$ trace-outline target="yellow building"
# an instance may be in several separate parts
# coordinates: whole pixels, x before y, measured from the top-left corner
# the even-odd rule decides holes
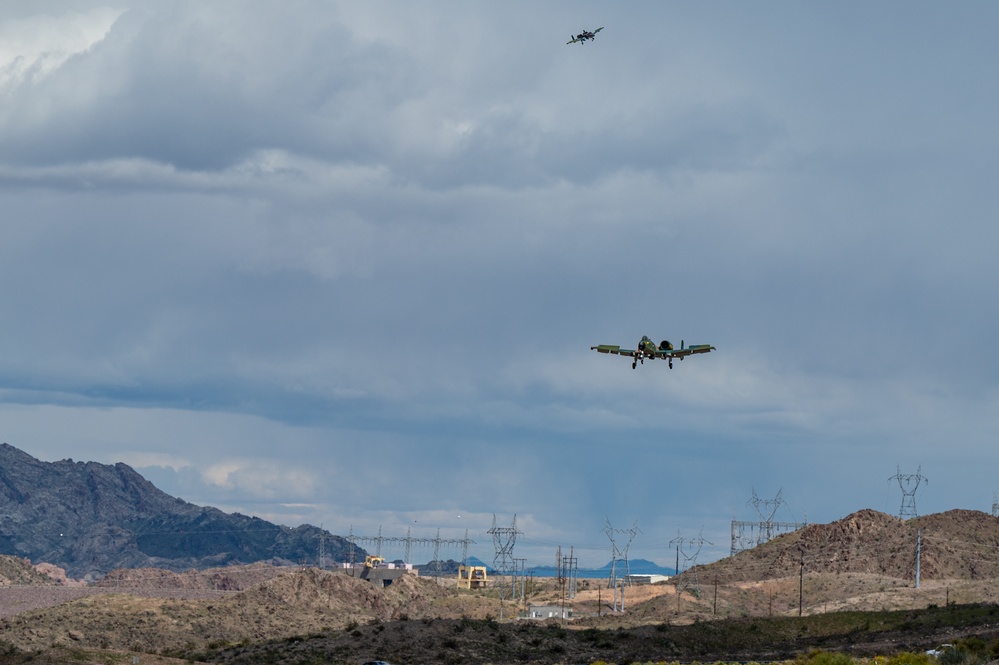
[[[460,565],[458,571],[457,587],[468,589],[482,589],[487,587],[487,570],[485,566],[470,566]]]

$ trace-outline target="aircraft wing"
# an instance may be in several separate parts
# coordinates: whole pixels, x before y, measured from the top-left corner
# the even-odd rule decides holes
[[[594,35],[604,29],[605,28],[601,27],[593,31]]]
[[[566,44],[570,44],[579,42],[580,40],[576,38],[572,38],[570,41],[566,42]]]
[[[656,357],[667,358],[671,357],[680,358],[695,354],[706,353],[716,349],[712,346],[707,344],[683,346],[679,349],[665,350],[655,350]]]
[[[591,347],[591,350],[596,350],[601,353],[630,356],[634,356],[635,350],[623,349],[616,345],[598,345]]]

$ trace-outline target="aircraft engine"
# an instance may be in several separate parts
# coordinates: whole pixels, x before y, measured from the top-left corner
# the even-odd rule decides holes
[[[673,350],[673,345],[669,341],[663,340],[659,346],[659,350],[666,351]]]

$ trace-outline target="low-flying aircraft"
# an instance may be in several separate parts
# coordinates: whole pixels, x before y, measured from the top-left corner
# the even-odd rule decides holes
[[[578,43],[585,43],[586,40],[594,40],[597,33],[605,28],[601,27],[591,32],[586,30],[572,38],[567,44]]]
[[[667,359],[669,368],[673,367],[673,357],[681,360],[688,355],[706,353],[716,349],[712,345],[705,344],[686,346],[682,340],[680,349],[675,349],[671,343],[664,340],[658,346],[647,336],[643,336],[635,350],[625,349],[615,345],[602,345],[592,346],[591,349],[603,353],[628,356],[633,359],[632,366],[634,370],[639,362],[643,364],[645,359]]]

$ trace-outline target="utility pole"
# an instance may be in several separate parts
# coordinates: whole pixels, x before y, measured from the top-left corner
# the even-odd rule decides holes
[[[527,608],[526,590],[527,588],[526,580],[527,582],[526,559],[518,559],[521,567],[520,574],[520,590],[521,602],[524,604],[525,612]]]
[[[917,590],[920,586],[920,570],[921,548],[921,529],[917,529],[917,542],[916,555],[915,578],[915,587]]]
[[[804,559],[804,551],[802,547],[800,551],[799,586],[799,617],[801,617],[803,612],[803,581]]]
[[[324,562],[325,558],[325,533],[323,529],[323,525],[321,523],[320,527],[319,540],[319,547],[318,566],[320,570],[326,569],[325,568]]]
[[[680,613],[681,592],[682,593],[681,581],[679,564],[680,550],[680,545],[684,539],[680,536],[678,531],[678,536],[670,542],[671,544],[675,543],[676,545],[675,583],[676,593],[676,613],[678,617]]]
[[[563,571],[563,558],[561,552],[561,546],[559,546],[556,553],[557,573],[557,582],[559,587],[559,591],[561,610],[561,619],[564,624],[565,606],[565,577]]]

